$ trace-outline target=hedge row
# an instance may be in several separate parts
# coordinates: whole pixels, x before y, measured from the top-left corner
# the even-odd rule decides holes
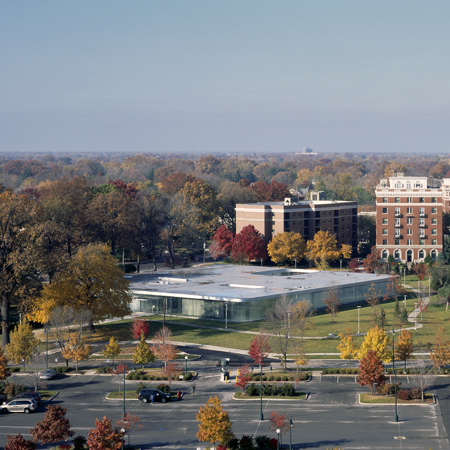
[[[262,381],[266,382],[281,381],[303,381],[309,379],[311,373],[301,372],[300,373],[284,374],[278,374],[274,373],[272,374],[263,374]],[[260,381],[260,373],[250,373],[251,379],[253,381]]]
[[[272,384],[262,384],[262,396],[287,396],[291,397],[296,395],[295,387],[290,383],[286,383],[281,386],[279,386]],[[260,396],[260,386],[256,384],[252,383],[245,388],[245,394],[249,396]]]

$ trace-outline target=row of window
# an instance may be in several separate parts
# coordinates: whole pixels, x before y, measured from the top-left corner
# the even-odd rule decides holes
[[[425,216],[425,208],[420,206],[419,211],[419,216]],[[406,210],[406,214],[408,215],[412,215],[413,213],[413,208],[411,207],[407,207]],[[401,211],[400,207],[395,207],[394,214],[396,215],[400,215]],[[432,207],[431,210],[431,214],[437,214],[437,207]],[[388,213],[388,208],[383,206],[382,211],[383,215]]]
[[[397,260],[401,260],[401,250],[397,249],[393,251],[393,257]],[[425,259],[426,255],[426,251],[424,249],[420,249],[418,253],[418,258],[421,260]],[[434,259],[435,261],[438,255],[438,251],[436,249],[432,249],[429,254],[433,261]],[[413,254],[412,250],[407,250],[405,256],[408,261],[412,261]],[[385,249],[381,253],[381,257],[386,260],[389,256],[389,251]]]
[[[406,224],[409,225],[413,225],[414,222],[413,217],[407,217],[406,220]],[[401,222],[400,218],[395,218],[394,222],[395,226],[401,226]],[[388,218],[382,218],[382,225],[388,225],[389,221]],[[437,218],[431,218],[431,225],[437,225]],[[425,218],[419,218],[419,224],[421,224],[425,225]]]
[[[419,237],[425,237],[426,233],[426,229],[422,228],[420,229],[419,230]],[[414,234],[413,229],[411,228],[407,228],[406,231],[406,235],[409,236],[413,236]],[[395,228],[394,233],[396,237],[401,235],[402,234],[400,229],[396,229]],[[437,229],[431,229],[431,235],[433,236],[437,236],[438,234]],[[389,234],[388,229],[382,229],[382,235],[386,236]]]
[[[437,203],[437,197],[430,197],[432,198],[427,197],[428,200],[431,200],[431,203]],[[418,198],[418,203],[425,203],[425,197],[415,197]],[[382,202],[384,203],[388,203],[390,198],[388,197],[382,197]],[[401,202],[400,197],[394,197],[394,203],[399,203]],[[407,201],[407,203],[413,203],[413,197],[406,197]]]
[[[394,239],[394,245],[402,245],[401,242],[401,237]],[[412,246],[413,244],[413,240],[411,239],[407,239],[406,241],[406,245],[408,246]],[[388,240],[387,239],[383,239],[382,241],[382,245],[385,246],[389,245],[388,244]],[[417,245],[426,245],[425,243],[425,239],[419,239],[419,244]],[[435,246],[437,245],[437,241],[436,239],[432,239],[430,244]]]

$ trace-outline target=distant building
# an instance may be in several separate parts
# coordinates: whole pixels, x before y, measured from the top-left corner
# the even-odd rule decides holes
[[[416,177],[406,176],[402,173],[398,173],[387,179],[381,179],[375,191],[376,196],[377,226],[377,233],[376,246],[385,260],[392,255],[397,262],[405,262],[409,263],[423,261],[428,254],[434,261],[443,250],[443,211],[448,211],[450,203],[450,179],[444,179],[443,182],[425,177]]]
[[[297,152],[296,155],[318,155],[318,153],[313,151],[313,149],[308,147],[304,147],[306,148],[303,148],[301,153]]]
[[[335,235],[339,245],[350,244],[355,251],[357,247],[357,203],[350,201],[327,201],[323,200],[311,201],[301,201],[295,198],[287,198],[282,202],[263,202],[251,204],[236,204],[236,232],[238,233],[246,226],[252,224],[261,234],[267,243],[276,235],[280,233],[293,231],[302,235],[305,240],[312,240],[317,231],[327,231]]]

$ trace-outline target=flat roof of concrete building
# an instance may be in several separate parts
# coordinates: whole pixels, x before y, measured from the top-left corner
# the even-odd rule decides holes
[[[391,276],[383,275],[342,271],[325,271],[237,265],[207,264],[180,269],[145,272],[130,276],[130,289],[134,295],[147,295],[189,298],[239,302],[243,302],[292,294],[296,293],[342,287],[355,284],[366,284],[382,280],[387,281]]]

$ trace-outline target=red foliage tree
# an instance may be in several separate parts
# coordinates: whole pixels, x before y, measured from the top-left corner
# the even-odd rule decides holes
[[[213,243],[216,245],[217,249],[225,255],[230,255],[232,249],[234,236],[232,232],[224,225],[223,225],[217,229],[215,234],[212,239]]]
[[[272,180],[270,184],[266,182],[260,181],[255,182],[250,185],[250,187],[256,194],[260,202],[276,201],[280,201],[287,197],[291,195],[286,184],[277,182],[278,181]]]
[[[70,422],[65,416],[67,410],[57,405],[49,405],[43,419],[35,425],[35,427],[30,431],[34,441],[42,444],[51,443],[55,443],[61,441],[67,441],[68,438],[74,436],[74,431],[71,430]]]
[[[253,225],[247,225],[236,235],[234,239],[231,253],[233,260],[241,262],[245,258],[250,261],[255,260],[261,260],[267,258],[267,247],[259,231],[257,231]]]
[[[140,417],[131,413],[126,413],[121,420],[116,420],[116,424],[119,429],[125,429],[126,434],[128,437],[128,445],[130,445],[130,440],[131,436],[134,432],[143,428]]]
[[[91,429],[88,434],[87,445],[89,450],[104,450],[108,449],[115,450],[120,450],[122,447],[123,434],[119,430],[112,427],[111,421],[105,415],[101,421],[96,418],[95,424],[95,428]]]
[[[161,180],[160,185],[160,190],[166,193],[166,194],[173,195],[182,190],[186,184],[186,183],[191,182],[198,181],[198,178],[192,175],[186,173],[180,172],[176,172]]]
[[[260,334],[254,337],[251,342],[249,350],[249,354],[256,364],[261,366],[266,358],[267,358],[270,351],[270,346],[269,339],[268,335],[263,332],[263,330],[260,330]]]
[[[238,387],[242,388],[244,390],[249,382],[251,381],[250,369],[249,365],[244,365],[239,371],[239,375],[237,376],[235,386]]]
[[[420,281],[424,281],[423,280],[427,273],[427,268],[425,264],[423,263],[418,263],[413,266],[413,269]]]
[[[372,246],[371,253],[363,260],[363,264],[364,270],[368,273],[374,273],[378,266],[379,265],[379,261],[381,257],[380,252],[376,249],[375,245],[373,248]]]
[[[7,435],[7,441],[5,445],[4,450],[33,450],[36,448],[36,444],[31,441],[25,440],[20,433],[17,435],[11,436]]]
[[[353,258],[349,261],[348,266],[349,270],[352,272],[359,272],[360,265],[357,258]]]
[[[380,386],[385,383],[386,379],[384,372],[383,364],[381,360],[377,355],[375,351],[371,350],[367,352],[366,356],[362,358],[360,362],[359,375],[356,381],[362,386],[369,386],[373,393],[373,387],[375,383]]]
[[[139,340],[143,332],[146,337],[149,333],[149,323],[146,321],[137,317],[134,317],[132,322],[131,325],[132,336],[134,340]]]

